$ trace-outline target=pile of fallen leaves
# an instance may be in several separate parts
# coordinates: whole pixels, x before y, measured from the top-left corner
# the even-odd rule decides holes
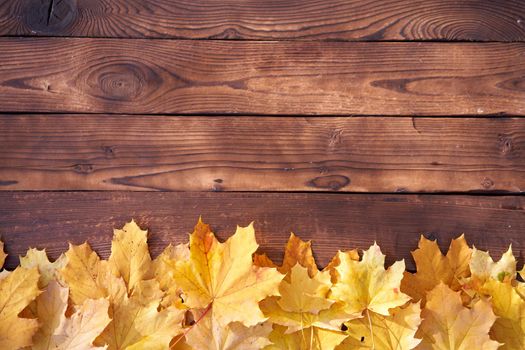
[[[517,280],[516,261],[510,248],[497,263],[487,253],[468,246],[463,236],[453,240],[446,255],[441,254],[436,242],[422,238],[413,254],[418,270],[414,274],[406,272],[404,262],[400,260],[385,270],[385,257],[375,244],[360,255],[357,250],[338,252],[324,271],[317,268],[309,242],[304,242],[292,234],[286,247],[283,264],[277,267],[266,255],[255,254],[258,247],[252,226],[240,227],[225,243],[220,243],[207,225],[199,221],[187,244],[169,246],[154,261],[149,255],[146,233],[132,221],[114,232],[110,258],[102,261],[88,244],[71,245],[66,253],[51,263],[43,250],[30,249],[13,272],[0,272],[0,349],[239,349],[497,349],[525,349],[525,284]],[[0,267],[4,262],[3,245],[0,241]]]

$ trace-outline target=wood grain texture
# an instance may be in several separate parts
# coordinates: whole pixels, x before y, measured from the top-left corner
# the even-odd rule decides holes
[[[0,190],[104,190],[189,191],[324,191],[391,192],[493,191],[525,192],[525,118],[465,118],[353,117],[207,117],[82,115],[1,115],[0,124]]]
[[[307,40],[318,39],[341,40],[447,40],[522,41],[525,37],[525,4],[520,0],[495,1],[491,0],[427,0],[423,1],[405,0],[329,0],[248,0],[51,0],[0,0],[0,35],[49,35],[58,36],[187,38],[196,39],[221,38],[226,39],[298,39]]]
[[[3,111],[36,112],[171,113],[331,115],[335,114],[414,115],[471,115],[502,114],[525,115],[525,43],[502,44],[498,43],[475,44],[431,43],[286,42],[133,40],[46,38],[1,38],[0,44],[0,107]]]
[[[420,233],[439,239],[442,248],[448,246],[451,238],[466,233],[470,243],[481,249],[488,249],[496,257],[505,251],[510,243],[516,256],[522,263],[525,250],[525,198],[520,196],[504,197],[417,195],[360,195],[326,194],[189,193],[133,192],[0,192],[0,231],[10,257],[7,265],[13,268],[17,256],[24,253],[28,247],[45,247],[53,258],[67,248],[67,242],[80,243],[87,239],[103,257],[108,257],[113,227],[119,227],[134,217],[141,226],[150,228],[150,245],[153,255],[157,255],[168,242],[184,242],[200,214],[210,224],[223,240],[235,231],[235,224],[246,225],[254,219],[260,248],[274,259],[281,260],[284,245],[291,230],[304,239],[312,239],[319,265],[325,265],[338,249],[366,248],[375,241],[379,242],[389,261],[406,257],[409,270],[415,268],[408,252],[416,248]]]

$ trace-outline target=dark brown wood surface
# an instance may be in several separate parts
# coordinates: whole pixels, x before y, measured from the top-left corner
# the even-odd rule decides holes
[[[157,254],[166,243],[183,241],[201,213],[225,239],[237,225],[255,220],[262,249],[278,260],[291,229],[305,239],[312,239],[321,266],[339,249],[366,248],[376,239],[392,261],[406,257],[409,269],[415,268],[409,256],[421,233],[439,239],[442,247],[463,231],[471,243],[498,256],[511,244],[521,263],[525,252],[525,109],[525,2],[478,0],[330,0],[0,0],[0,233],[11,256],[7,266],[12,267],[29,246],[46,247],[54,258],[67,247],[67,241],[78,243],[88,239],[104,258],[108,255],[112,231],[133,217],[151,230],[152,253]]]
[[[3,138],[0,153],[0,190],[55,190],[270,191],[428,192],[499,191],[525,192],[525,118],[471,118],[349,117],[328,118],[314,117],[203,117],[84,115],[2,115],[0,119],[0,134]]]
[[[295,39],[304,40],[319,39],[342,40],[450,40],[521,41],[525,39],[525,3],[520,0],[423,0],[329,0],[155,0],[0,0],[0,35],[49,35],[58,36],[190,38],[195,39]]]
[[[334,115],[356,114],[371,115],[483,115],[498,114],[525,115],[525,43],[422,43],[298,42],[194,41],[121,39],[31,38],[1,38],[0,43],[0,104],[3,111],[33,112],[164,113]]]
[[[488,249],[496,258],[505,251],[510,243],[521,264],[525,250],[523,235],[525,228],[524,198],[520,196],[452,196],[430,195],[362,195],[271,193],[195,193],[161,192],[0,192],[0,230],[9,254],[8,266],[12,267],[28,247],[46,247],[49,254],[54,257],[67,248],[67,242],[80,243],[86,240],[104,257],[108,257],[113,227],[119,227],[134,217],[141,226],[150,228],[150,245],[153,255],[158,254],[167,243],[185,242],[199,215],[210,224],[223,240],[234,232],[236,224],[246,225],[254,219],[261,250],[268,253],[270,257],[279,261],[290,232],[293,231],[303,239],[312,239],[318,263],[324,266],[338,249],[367,248],[375,241],[379,242],[389,261],[405,258],[408,269],[415,269],[409,252],[417,247],[418,236],[424,232],[429,238],[437,238],[443,249],[452,239],[463,232],[479,249]]]

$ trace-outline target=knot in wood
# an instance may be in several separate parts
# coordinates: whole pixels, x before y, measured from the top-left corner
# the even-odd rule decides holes
[[[512,152],[513,148],[513,141],[511,136],[500,134],[498,138],[498,141],[501,154],[505,155],[509,155]]]
[[[137,99],[142,98],[155,91],[162,83],[162,79],[151,68],[140,62],[115,60],[88,67],[89,71],[83,72],[79,83],[82,84],[85,78],[85,90],[93,96],[110,100],[119,101],[133,101]]]
[[[324,176],[317,177],[308,182],[307,186],[316,188],[325,189],[336,191],[350,184],[351,182],[350,178],[342,175],[330,175]]]
[[[77,0],[39,0],[37,1],[24,1],[25,9],[25,22],[30,29],[35,33],[50,34],[56,34],[63,31],[66,28],[73,23],[77,15]]]

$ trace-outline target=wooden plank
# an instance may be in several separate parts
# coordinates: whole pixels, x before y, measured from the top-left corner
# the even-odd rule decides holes
[[[1,115],[0,124],[0,190],[94,190],[199,191],[328,191],[379,192],[505,191],[510,192],[525,192],[525,154],[522,146],[525,142],[525,118],[476,118],[342,117],[325,118],[317,117],[298,118],[288,117],[189,117],[157,116],[69,115]]]
[[[285,42],[130,40],[47,38],[1,38],[0,43],[0,105],[3,111],[36,112],[162,113],[265,114],[308,114],[439,115],[504,114],[525,115],[525,43],[503,44],[499,43],[477,44],[427,43]]]
[[[283,39],[378,40],[450,40],[516,41],[525,39],[525,6],[522,0],[495,1],[491,0],[438,0],[424,1],[402,0],[377,0],[373,1],[357,0],[264,0],[121,0],[103,1],[81,0],[1,0],[0,5],[0,35],[57,35],[62,36],[188,38],[195,39],[211,38],[234,39]]]
[[[325,265],[338,249],[365,248],[378,241],[391,262],[395,259],[407,258],[407,268],[415,268],[408,252],[416,248],[420,232],[438,238],[442,247],[448,246],[450,239],[465,232],[470,243],[481,249],[488,249],[495,256],[500,256],[511,242],[515,254],[522,261],[525,251],[525,196],[451,196],[429,195],[370,195],[267,193],[104,192],[0,192],[0,231],[10,255],[8,266],[13,267],[17,260],[16,256],[23,254],[28,247],[45,247],[53,258],[67,248],[67,242],[80,243],[87,239],[102,256],[108,257],[113,227],[119,227],[134,217],[141,226],[150,228],[150,247],[155,256],[168,242],[184,242],[200,214],[209,222],[222,239],[233,233],[236,224],[246,225],[254,219],[260,248],[278,261],[282,256],[283,247],[291,230],[304,239],[313,239],[315,252],[320,265]]]

